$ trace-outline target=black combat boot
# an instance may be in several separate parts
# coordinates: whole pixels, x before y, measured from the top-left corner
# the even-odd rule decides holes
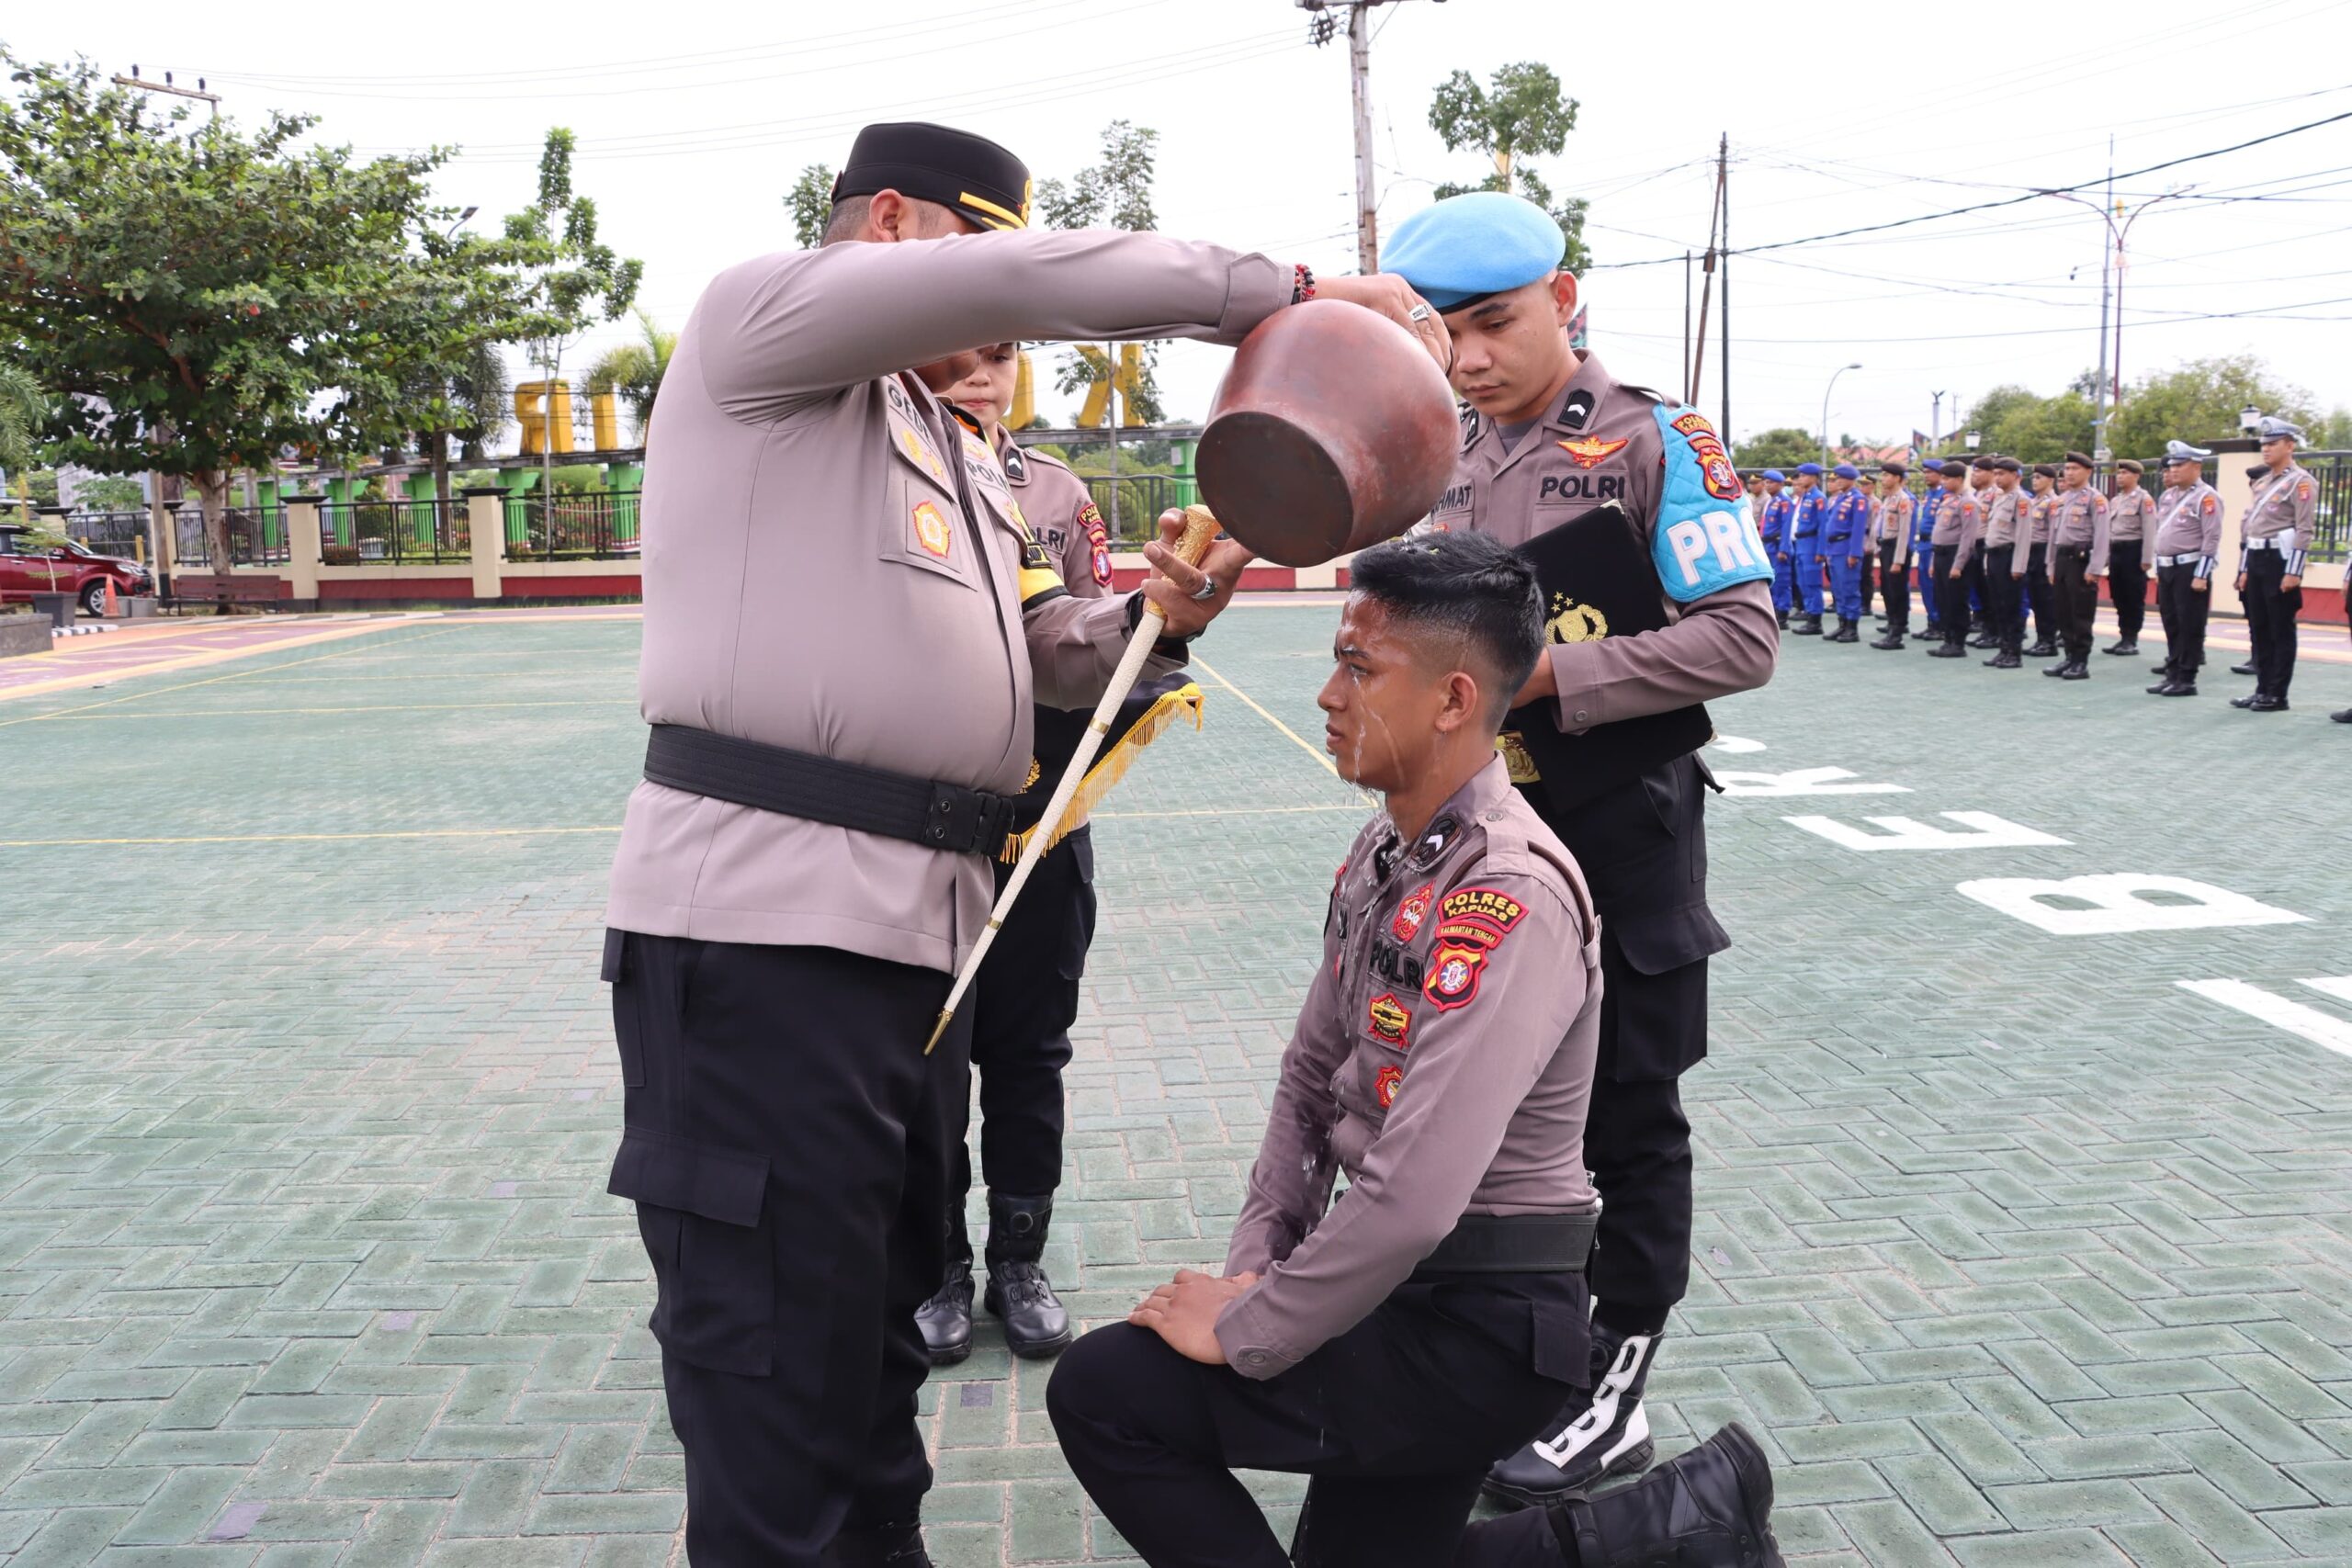
[[[1871,648],[1882,650],[1899,650],[1904,648],[1906,633],[1904,628],[1895,627],[1888,630],[1885,635],[1871,643]]]
[[[870,1527],[844,1527],[827,1548],[823,1562],[847,1568],[932,1568],[919,1522]]]
[[[1793,618],[1789,629],[1793,636],[1822,636],[1820,616],[1815,615],[1798,615]]]
[[[1857,623],[1840,615],[1837,631],[1826,637],[1826,641],[1850,644],[1860,641]]]
[[[1735,1422],[1704,1443],[1661,1466],[1638,1482],[1596,1497],[1577,1494],[1548,1506],[1468,1526],[1452,1560],[1452,1568],[1785,1568],[1785,1561],[1769,1523],[1774,1491],[1768,1461],[1753,1437]]]
[[[2060,679],[2072,681],[2087,680],[2090,676],[2090,671],[2086,660],[2081,659],[2072,659],[2057,671]]]
[[[1776,611],[1776,619],[1778,626],[1783,630],[1788,629],[1790,623],[1790,614],[1786,611]]]
[[[967,1248],[952,1259],[940,1290],[917,1311],[916,1319],[933,1366],[958,1364],[969,1356],[972,1343],[974,1287],[971,1257]]]
[[[2040,659],[2057,657],[2060,653],[2060,649],[2051,638],[2043,637],[2023,650],[2026,657]]]
[[[2136,656],[2140,649],[2135,638],[2124,637],[2102,650],[2108,655],[2123,656]]]
[[[986,1309],[1002,1322],[1008,1347],[1018,1357],[1039,1359],[1057,1355],[1073,1341],[1068,1314],[1042,1269],[1041,1260],[1052,1212],[1052,1197],[1012,1197],[991,1191],[989,1196],[989,1233],[986,1247],[988,1277],[983,1298]]]
[[[2229,667],[2232,673],[2244,676],[2259,676],[2260,671],[2255,663],[2250,660]]]
[[[1635,1472],[1648,1464],[1655,1452],[1642,1396],[1659,1336],[1624,1336],[1596,1322],[1591,1334],[1592,1393],[1569,1404],[1547,1435],[1494,1465],[1482,1486],[1487,1495],[1513,1506],[1541,1504],[1596,1484],[1608,1476]]]
[[[2007,670],[2022,668],[2022,660],[2018,650],[2005,648],[1996,653],[1995,657],[1982,661],[1986,667]]]
[[[1928,656],[1944,659],[1958,659],[1965,657],[1966,649],[1959,643],[1947,640],[1938,644],[1928,650]]]
[[[2160,684],[2147,688],[2149,694],[2170,697],[2178,696],[2192,696],[2198,694],[2198,689],[2194,682],[2177,675],[2169,675]]]

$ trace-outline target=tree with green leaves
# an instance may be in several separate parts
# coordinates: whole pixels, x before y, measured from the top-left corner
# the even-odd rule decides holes
[[[428,182],[446,150],[358,162],[348,148],[304,145],[311,118],[274,113],[250,136],[228,118],[194,118],[183,104],[157,113],[144,94],[112,85],[85,60],[60,67],[0,53],[17,91],[0,113],[0,342],[14,344],[21,365],[55,395],[41,429],[52,458],[110,474],[154,471],[187,479],[200,500],[211,559],[230,560],[226,498],[237,469],[268,468],[290,446],[331,458],[401,447],[420,434],[466,429],[458,378],[483,344],[545,333],[561,324],[565,292],[543,280],[560,243],[527,231],[495,239],[459,233],[456,210],[435,203]]]
[[[2109,426],[2109,444],[2117,455],[2143,457],[2161,452],[2168,439],[2183,439],[2198,446],[2240,434],[2240,412],[2249,405],[2310,427],[2318,422],[2309,392],[2278,380],[2258,355],[2243,354],[2189,361],[2167,371],[2151,374],[2128,387]]]
[[[599,238],[597,210],[594,200],[574,191],[571,171],[577,139],[568,128],[551,128],[543,145],[537,202],[504,220],[506,240],[528,248],[528,259],[521,270],[527,299],[540,324],[533,335],[533,357],[549,382],[560,380],[564,353],[577,335],[600,321],[616,320],[630,309],[642,278],[643,263],[621,257]],[[552,505],[553,433],[543,446],[542,506]]]
[[[2013,384],[1997,387],[1980,399],[1959,423],[1958,430],[1977,432],[1979,452],[2008,456],[2027,464],[2060,461],[2067,451],[2086,449],[2092,445],[2094,411],[2087,386],[2095,378],[2086,374],[2058,394],[2047,397]]]
[[[1066,183],[1054,178],[1037,183],[1032,209],[1046,226],[1061,230],[1105,226],[1131,231],[1149,231],[1158,225],[1152,194],[1156,173],[1157,130],[1116,118],[1102,132],[1100,159]],[[1113,373],[1114,357],[1102,349],[1084,345],[1074,349],[1057,372],[1057,389],[1065,396],[1080,394]],[[1142,371],[1127,400],[1130,411],[1146,423],[1162,423],[1165,414],[1155,378],[1159,344],[1142,345]]]
[[[1557,156],[1564,151],[1566,137],[1575,128],[1578,102],[1566,96],[1553,69],[1535,61],[1501,65],[1484,87],[1466,71],[1455,70],[1439,85],[1429,112],[1429,122],[1451,152],[1476,150],[1490,156],[1493,170],[1476,184],[1442,184],[1434,193],[1439,199],[1480,189],[1521,195],[1551,212],[1567,236],[1563,266],[1572,273],[1583,273],[1591,259],[1581,234],[1589,203],[1579,197],[1555,207],[1552,191],[1537,171],[1521,162],[1522,155]]]
[[[1793,427],[1777,427],[1759,432],[1736,444],[1733,457],[1735,466],[1743,476],[1768,468],[1792,470],[1797,464],[1818,459],[1820,445],[1819,433]]]
[[[835,174],[828,165],[821,163],[807,165],[783,200],[791,215],[795,235],[801,249],[820,248],[830,218]]]
[[[587,373],[591,392],[613,390],[630,410],[638,423],[639,444],[644,442],[659,390],[678,341],[678,333],[662,329],[641,308],[636,313],[641,334],[638,341],[614,346],[597,359]]]
[[[0,359],[0,469],[16,478],[33,466],[37,457],[37,433],[48,419],[51,400],[34,377],[20,366]]]

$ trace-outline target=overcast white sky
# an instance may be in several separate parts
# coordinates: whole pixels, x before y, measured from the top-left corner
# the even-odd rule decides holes
[[[1313,49],[1291,0],[912,0],[893,7],[811,3],[337,6],[112,0],[107,6],[25,7],[6,34],[19,52],[208,78],[241,119],[276,107],[322,115],[322,135],[370,150],[458,143],[441,188],[489,221],[530,199],[538,140],[551,123],[571,126],[583,143],[575,183],[600,202],[605,238],[649,266],[642,303],[674,327],[717,267],[792,242],[781,195],[806,163],[839,164],[858,124],[876,118],[934,118],[998,137],[1047,177],[1083,166],[1105,121],[1120,116],[1159,130],[1161,227],[1342,271],[1354,265],[1346,46]],[[1447,154],[1425,121],[1431,89],[1451,70],[1543,60],[1583,106],[1565,156],[1538,162],[1557,193],[1589,197],[1592,343],[1619,375],[1671,389],[1681,378],[1684,249],[1704,246],[1717,133],[1730,133],[1733,244],[1784,242],[2098,178],[2109,165],[2129,172],[2352,111],[2352,58],[2341,0],[2047,5],[1996,0],[1969,8],[1695,5],[1584,6],[1555,0],[1397,0],[1376,10],[1373,85],[1384,225],[1426,204],[1432,183],[1481,173],[1476,153]],[[1929,427],[1934,391],[1951,412],[2004,380],[2051,392],[2097,360],[2102,221],[2092,210],[2044,197],[2000,210],[1733,259],[1733,428],[1819,424],[1827,377],[1850,360],[1829,412],[1833,432],[1894,440]],[[2352,400],[2352,272],[2340,261],[2352,226],[2351,119],[2118,184],[2128,202],[2188,186],[2132,230],[2122,352],[2125,378],[2192,356],[2253,350],[2325,407]],[[1162,371],[1172,413],[1201,415],[1227,355],[1178,344]],[[1719,373],[1711,344],[1701,405],[1719,413]]]

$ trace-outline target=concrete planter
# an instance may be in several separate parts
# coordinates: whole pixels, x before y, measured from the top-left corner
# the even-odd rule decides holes
[[[28,615],[0,615],[0,659],[50,651],[53,641],[52,625],[48,616]]]

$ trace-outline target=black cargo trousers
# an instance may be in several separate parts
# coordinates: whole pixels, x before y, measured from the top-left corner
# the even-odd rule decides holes
[[[1679,1302],[1688,1288],[1693,1209],[1692,1156],[1678,1079],[1707,1052],[1707,958],[1731,943],[1707,906],[1703,797],[1712,780],[1695,753],[1657,766],[1623,786],[1564,813],[1550,809],[1535,785],[1525,792],[1576,858],[1587,880],[1601,926],[1602,1004],[1600,1044],[1583,1154],[1604,1205],[1588,1277],[1601,1321],[1661,1313]]]
[[[608,1190],[634,1201],[658,1290],[650,1327],[660,1344],[670,1418],[684,1450],[688,1554],[696,1568],[793,1568],[819,1564],[838,1531],[914,1520],[933,1476],[916,1425],[916,1394],[930,1368],[914,1314],[937,1287],[945,1265],[952,1145],[963,1124],[969,1032],[960,1021],[928,1056],[922,1052],[951,983],[947,973],[824,948],[738,944],[611,931],[605,953],[625,1093],[625,1127]]]

